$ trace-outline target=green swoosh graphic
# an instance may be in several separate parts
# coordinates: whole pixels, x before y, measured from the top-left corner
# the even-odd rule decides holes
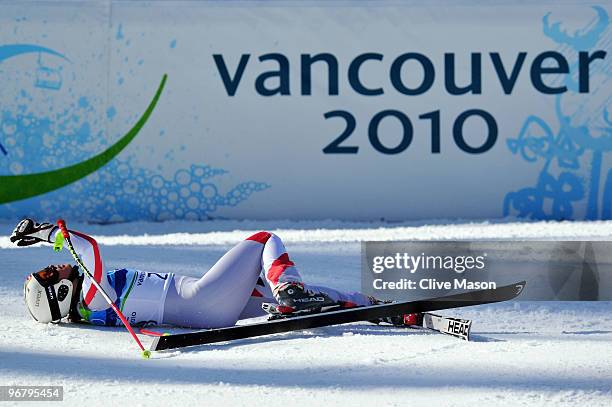
[[[148,120],[154,109],[163,91],[167,78],[165,73],[154,97],[145,111],[136,124],[120,139],[113,145],[101,153],[85,161],[70,166],[47,172],[10,176],[0,176],[0,204],[29,198],[55,190],[74,182],[96,171],[109,162],[121,152],[136,136]]]

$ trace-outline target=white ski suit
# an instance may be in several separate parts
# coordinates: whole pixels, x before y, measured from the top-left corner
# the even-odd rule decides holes
[[[260,306],[264,302],[275,302],[271,292],[280,282],[303,282],[295,265],[290,259],[280,238],[270,232],[259,232],[242,241],[221,257],[213,267],[198,278],[171,273],[149,272],[126,268],[105,272],[98,244],[94,239],[80,232],[70,231],[71,240],[77,252],[89,270],[130,322],[137,325],[151,325],[168,324],[177,326],[197,328],[214,328],[232,326],[240,319],[266,315]],[[78,310],[83,320],[100,325],[120,325],[121,322],[89,279],[85,275]],[[324,292],[334,300],[360,305],[371,305],[367,296],[357,292],[347,293],[325,287],[305,285],[306,289]]]

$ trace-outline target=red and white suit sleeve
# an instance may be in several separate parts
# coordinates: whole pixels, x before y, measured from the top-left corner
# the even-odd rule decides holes
[[[106,272],[103,266],[102,258],[100,252],[97,242],[92,237],[76,231],[70,230],[70,239],[77,253],[84,264],[94,277],[94,278],[114,302],[116,299],[116,295],[115,291],[108,281]],[[98,291],[95,285],[94,286],[86,273],[83,281],[82,294],[85,304],[89,309],[96,310],[102,310],[109,307],[108,303]]]

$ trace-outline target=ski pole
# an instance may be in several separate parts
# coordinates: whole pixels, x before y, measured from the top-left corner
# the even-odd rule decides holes
[[[140,328],[139,330],[141,334],[150,336],[154,337],[169,336],[170,334],[171,333],[164,332],[160,332],[148,330],[149,329]]]
[[[68,243],[68,248],[74,259],[87,275],[91,281],[120,319],[124,325],[136,342],[142,352],[142,357],[146,359],[150,358],[151,352],[150,350],[145,350],[142,344],[134,332],[126,318],[97,281],[96,281],[91,273],[83,263],[74,248],[71,242],[69,233],[66,227],[65,221],[61,219],[58,219],[57,224],[65,241]]]

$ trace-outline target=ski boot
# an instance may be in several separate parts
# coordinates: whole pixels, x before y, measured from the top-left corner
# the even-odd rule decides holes
[[[367,321],[375,324],[386,323],[390,324],[394,326],[399,327],[421,326],[423,323],[423,313],[412,313],[408,314],[404,314],[395,316],[379,318],[378,319]],[[372,305],[376,305],[392,303],[394,301],[386,300],[379,300],[374,297],[370,296],[369,298]]]
[[[422,326],[423,322],[423,313],[410,313],[396,316],[380,318],[378,320],[370,321],[376,324],[383,322],[398,327]]]
[[[267,303],[262,303],[263,310],[270,314],[270,319],[277,319],[340,309],[357,307],[356,304],[349,302],[339,302],[332,299],[324,292],[320,292],[305,288],[303,283],[295,282],[288,282],[279,284],[274,291],[274,296],[279,304]]]

